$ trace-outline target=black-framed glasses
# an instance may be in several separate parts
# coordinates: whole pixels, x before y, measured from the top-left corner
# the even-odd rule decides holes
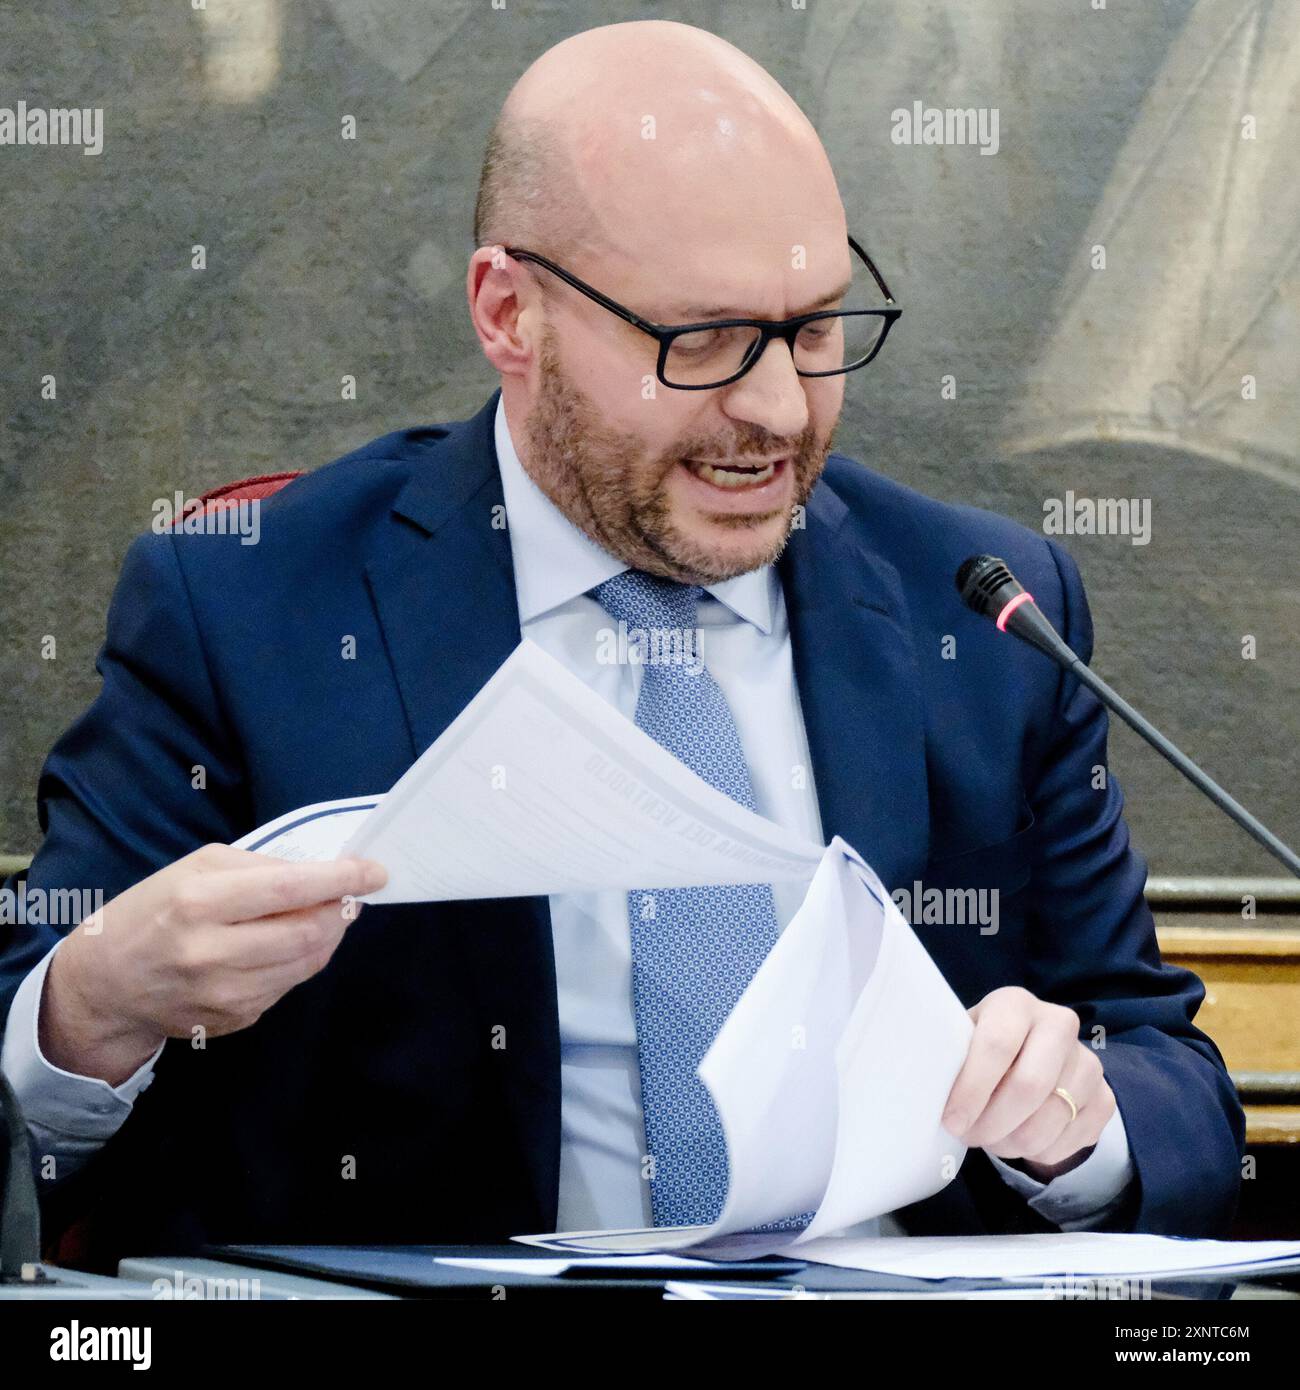
[[[653,323],[621,305],[545,257],[520,248],[505,246],[502,251],[516,260],[532,262],[544,268],[616,316],[658,341],[657,377],[663,385],[680,390],[716,389],[735,382],[754,366],[773,339],[785,340],[800,377],[825,377],[839,375],[865,367],[878,355],[893,324],[902,313],[869,255],[851,235],[848,244],[865,265],[887,303],[887,308],[819,310],[780,321],[757,319],[719,319],[679,325]]]

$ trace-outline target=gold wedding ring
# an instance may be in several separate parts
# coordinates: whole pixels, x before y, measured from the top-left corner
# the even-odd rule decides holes
[[[1071,1123],[1077,1118],[1078,1112],[1078,1106],[1068,1090],[1059,1086],[1054,1089],[1054,1094],[1061,1097],[1069,1106],[1071,1110]]]

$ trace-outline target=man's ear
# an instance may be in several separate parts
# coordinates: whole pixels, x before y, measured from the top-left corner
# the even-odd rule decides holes
[[[524,375],[533,359],[534,315],[532,284],[520,263],[511,259],[499,245],[481,247],[471,257],[467,273],[467,296],[471,320],[485,356],[494,368],[503,375]]]

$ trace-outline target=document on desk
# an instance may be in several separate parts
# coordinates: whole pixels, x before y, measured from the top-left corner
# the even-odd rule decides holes
[[[970,1279],[1015,1280],[1085,1277],[1233,1276],[1253,1272],[1300,1268],[1300,1241],[1233,1241],[1180,1238],[1139,1233],[1070,1232],[992,1236],[833,1238],[809,1241],[800,1247],[799,1259],[888,1275],[927,1279],[965,1278]]]
[[[732,1011],[698,1069],[720,1116],[728,1150],[729,1186],[722,1213],[712,1225],[520,1236],[520,1242],[553,1250],[613,1253],[677,1250],[723,1259],[779,1251],[798,1258],[818,1238],[923,1199],[944,1187],[959,1170],[966,1151],[939,1123],[947,1097],[966,1056],[973,1025],[964,1009],[873,872],[838,836],[827,849],[802,904]],[[801,1215],[811,1217],[801,1231],[760,1231],[755,1228]]]
[[[330,859],[344,855],[373,858],[386,865],[390,882],[363,902],[390,903],[544,895],[561,892],[808,881],[818,866],[824,847],[794,836],[710,786],[534,643],[525,639],[460,714],[386,794],[321,803],[287,814],[237,841],[236,846],[288,859]]]

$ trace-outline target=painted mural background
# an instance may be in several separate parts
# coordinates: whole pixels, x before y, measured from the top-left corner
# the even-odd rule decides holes
[[[104,150],[0,148],[0,201],[8,249],[0,274],[0,850],[29,853],[38,841],[34,788],[46,749],[93,695],[107,599],[129,539],[149,527],[153,501],[255,472],[318,466],[387,429],[473,413],[496,384],[467,323],[462,287],[477,172],[488,127],[514,78],[547,45],[593,23],[644,17],[682,18],[726,36],[766,66],[803,105],[827,143],[853,227],[883,269],[906,314],[879,361],[850,380],[837,448],[928,493],[991,507],[1039,529],[1054,498],[1145,501],[1149,535],[1062,535],[1088,582],[1097,634],[1094,666],[1288,841],[1300,839],[1295,790],[1300,719],[1300,181],[1300,2],[1284,0],[1053,0],[702,0],[689,4],[367,0],[227,0],[204,11],[128,0],[94,9],[58,0],[0,13],[0,104],[103,106]],[[1134,836],[1157,873],[1277,873],[1270,861],[1122,727],[1112,733],[1112,765],[1127,793]],[[916,104],[997,111],[998,148],[894,143],[895,113]],[[339,139],[341,112],[356,114],[357,140]],[[342,375],[357,377],[357,400],[340,400]],[[207,247],[207,270],[190,270],[193,244]],[[45,375],[56,376],[57,400],[41,399]]]

